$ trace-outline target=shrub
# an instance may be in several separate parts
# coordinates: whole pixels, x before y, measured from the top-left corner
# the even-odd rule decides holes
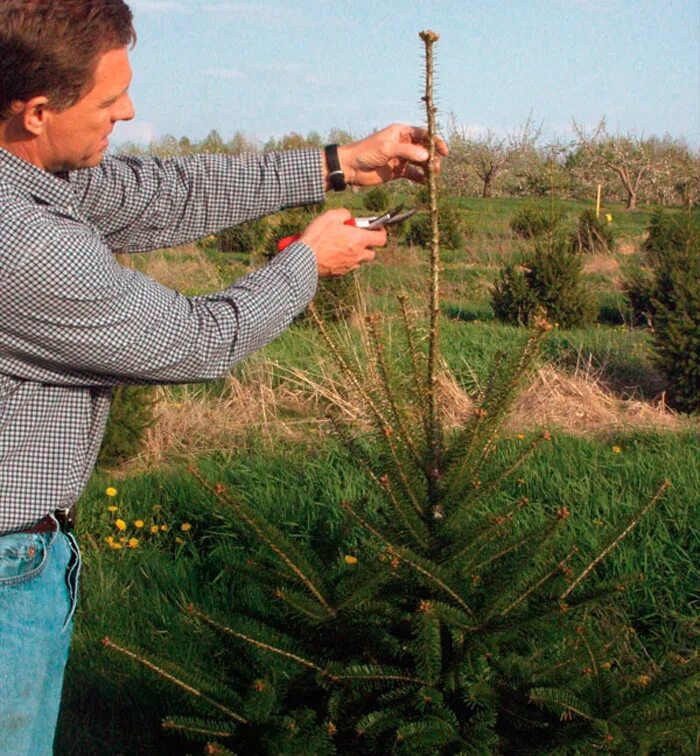
[[[548,213],[542,211],[534,208],[521,208],[512,218],[509,225],[512,231],[518,236],[525,239],[530,239],[547,234],[553,234],[563,218],[563,213],[559,210]]]
[[[453,250],[457,250],[462,248],[469,230],[468,225],[464,223],[458,211],[451,204],[441,201],[439,211],[439,221],[440,243],[442,248]],[[420,246],[427,247],[431,244],[432,227],[429,213],[418,213],[406,228],[405,240],[410,244]]]
[[[649,262],[653,265],[661,262],[668,257],[682,253],[686,248],[691,237],[700,233],[700,219],[697,214],[691,216],[675,214],[660,210],[656,210],[652,215],[647,231],[647,238],[644,243],[643,248]]]
[[[649,250],[654,257],[654,285],[652,297],[654,333],[653,337],[657,364],[669,382],[669,399],[674,406],[682,411],[695,412],[700,411],[700,230],[692,218],[679,218],[674,229],[664,220],[656,229],[664,228],[663,236],[668,246],[664,248],[660,240],[662,234],[650,228],[650,237],[656,246]]]
[[[269,223],[264,218],[260,218],[225,229],[214,235],[214,245],[223,252],[247,254],[251,255],[263,251],[269,243],[270,235]]]
[[[636,326],[641,326],[652,322],[654,313],[653,297],[655,284],[653,274],[648,268],[631,268],[625,274],[622,281],[622,287],[629,306],[630,324]]]
[[[492,304],[496,318],[506,323],[528,325],[532,316],[543,307],[549,320],[558,323],[563,329],[585,325],[593,319],[594,311],[593,304],[582,279],[582,256],[563,239],[557,239],[548,244],[538,243],[533,250],[524,260],[520,269],[508,264],[502,269],[491,291]]]
[[[355,307],[357,303],[354,275],[350,274],[342,277],[324,278],[319,279],[317,291],[314,301],[316,307],[323,320],[334,321],[348,317]],[[309,207],[288,209],[279,214],[277,223],[274,227],[274,241],[289,236],[300,234],[314,218],[319,207],[310,208]],[[272,258],[277,252],[274,242],[269,244],[267,255]]]
[[[605,220],[596,216],[594,211],[586,210],[580,214],[577,230],[573,234],[572,241],[582,253],[604,253],[613,252],[615,245],[615,240],[612,225]]]
[[[115,389],[109,417],[106,428],[104,438],[98,459],[98,464],[107,467],[114,467],[140,454],[145,433],[154,423],[154,388],[150,386],[120,386]]]
[[[387,188],[383,186],[378,186],[362,193],[362,204],[364,208],[372,212],[380,212],[388,209],[390,202],[390,194]]]

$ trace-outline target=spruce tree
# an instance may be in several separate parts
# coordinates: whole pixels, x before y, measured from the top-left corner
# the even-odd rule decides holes
[[[353,464],[362,466],[378,497],[342,502],[347,526],[321,544],[291,539],[225,485],[192,472],[217,501],[229,510],[238,539],[220,573],[234,589],[235,608],[224,617],[190,604],[187,614],[222,644],[231,681],[197,680],[190,672],[105,639],[105,646],[143,664],[188,693],[201,716],[168,717],[163,726],[205,740],[209,753],[274,754],[533,754],[648,753],[652,747],[686,748],[700,722],[697,700],[700,680],[697,658],[653,670],[628,638],[619,585],[590,581],[598,566],[656,503],[668,484],[660,481],[632,519],[611,533],[598,554],[580,554],[569,528],[571,510],[564,501],[541,520],[524,516],[531,503],[507,484],[525,461],[551,441],[545,432],[514,445],[502,435],[502,425],[550,326],[541,315],[532,318],[531,329],[518,353],[502,355],[466,423],[455,431],[446,427],[440,397],[440,252],[435,160],[436,127],[432,90],[434,32],[420,33],[425,47],[431,229],[430,266],[425,317],[416,318],[404,297],[400,303],[404,341],[399,357],[389,350],[379,317],[370,313],[364,321],[364,352],[358,354],[317,314],[317,323],[339,368],[338,397],[329,414]],[[350,392],[361,405],[373,431],[363,434],[341,411]]]

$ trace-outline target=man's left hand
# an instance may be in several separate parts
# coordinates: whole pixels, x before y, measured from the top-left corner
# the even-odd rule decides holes
[[[425,182],[425,166],[430,155],[427,148],[428,132],[425,128],[401,124],[393,124],[362,140],[339,147],[338,152],[341,167],[347,183],[358,186],[372,186],[400,178],[405,178],[418,183]],[[445,141],[439,138],[436,141],[436,171],[440,170],[440,157],[449,154]]]

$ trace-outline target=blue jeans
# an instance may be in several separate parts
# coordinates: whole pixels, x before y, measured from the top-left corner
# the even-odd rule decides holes
[[[23,533],[0,536],[0,756],[51,756],[72,629],[81,563],[79,550],[73,535],[59,531],[51,533],[29,534]]]

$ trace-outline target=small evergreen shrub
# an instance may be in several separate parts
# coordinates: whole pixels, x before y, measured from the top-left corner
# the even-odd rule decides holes
[[[676,214],[661,210],[657,210],[652,214],[647,231],[647,238],[643,245],[643,250],[652,266],[671,256],[681,253],[686,249],[691,238],[700,234],[700,217],[697,213],[691,216]]]
[[[103,441],[98,460],[98,464],[105,467],[114,467],[138,455],[141,451],[145,432],[155,423],[154,408],[154,386],[119,386],[115,390]]]
[[[585,287],[582,276],[582,256],[562,238],[547,244],[538,243],[519,268],[509,264],[502,269],[491,291],[491,299],[495,317],[505,323],[528,325],[538,309],[544,309],[549,320],[564,328],[578,327],[591,322],[594,315],[593,303]]]
[[[314,301],[316,308],[325,320],[332,321],[343,319],[349,316],[356,306],[357,300],[354,273],[345,276],[319,279],[317,291]],[[288,209],[279,214],[274,230],[274,243],[270,243],[267,253],[268,258],[277,254],[276,244],[277,240],[302,233],[315,217],[320,207],[301,207]],[[309,320],[305,314],[302,319]]]
[[[227,228],[214,235],[214,245],[223,252],[253,255],[262,251],[266,248],[270,240],[270,231],[268,222],[264,218],[260,218]]]
[[[439,220],[440,242],[442,248],[452,250],[459,250],[464,246],[465,238],[470,232],[470,228],[462,219],[456,208],[448,202],[441,202],[439,208]],[[429,214],[421,212],[407,225],[405,236],[405,241],[412,245],[429,247],[431,242],[432,228]]]
[[[585,210],[580,215],[577,229],[571,239],[581,253],[608,253],[614,251],[615,245],[615,238],[612,225],[602,218],[596,216],[593,210]]]
[[[387,188],[382,185],[372,188],[362,193],[362,204],[365,209],[373,213],[377,213],[388,210],[390,203],[390,194]]]
[[[509,224],[512,231],[518,236],[525,239],[531,239],[548,234],[554,233],[562,219],[563,215],[560,210],[550,213],[544,212],[535,208],[522,208],[512,217]]]
[[[637,326],[647,325],[653,322],[654,310],[653,300],[655,284],[653,274],[648,268],[632,268],[625,272],[622,282],[622,288],[628,304],[630,319],[630,325]]]
[[[669,382],[669,399],[674,406],[684,412],[700,412],[700,230],[692,218],[678,218],[675,229],[664,224],[664,237],[668,246],[664,249],[661,245],[660,234],[650,228],[650,237],[656,246],[650,250],[654,258],[654,286],[652,298],[654,331],[653,336],[657,364]]]

